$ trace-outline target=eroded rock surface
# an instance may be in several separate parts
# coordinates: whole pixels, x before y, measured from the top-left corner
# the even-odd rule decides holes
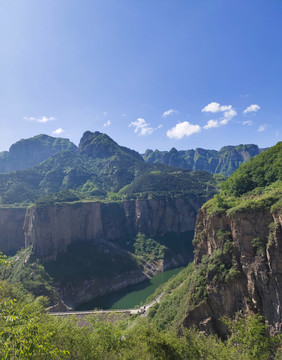
[[[272,213],[268,210],[249,210],[245,212],[238,212],[226,217],[226,213],[216,214],[208,214],[205,209],[201,209],[197,219],[195,236],[197,240],[195,259],[196,266],[198,266],[205,255],[210,257],[218,250],[224,251],[226,240],[233,245],[230,252],[225,258],[225,262],[236,271],[237,275],[227,281],[213,281],[213,274],[207,273],[207,298],[187,314],[184,323],[187,327],[196,323],[200,329],[210,332],[214,332],[224,335],[226,330],[219,318],[223,316],[232,316],[240,310],[253,312],[262,314],[270,326],[273,333],[282,331],[282,315],[281,311],[282,293],[282,214]]]

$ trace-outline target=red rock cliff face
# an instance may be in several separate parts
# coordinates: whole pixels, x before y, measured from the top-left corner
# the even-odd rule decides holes
[[[23,228],[26,210],[25,208],[1,208],[0,211],[0,251],[6,253],[10,253],[15,252],[25,246],[25,240]]]
[[[134,236],[140,231],[148,236],[163,235],[168,232],[172,232],[178,234],[193,230],[198,209],[202,205],[199,200],[193,198],[185,200],[180,199],[158,200],[144,200],[128,201],[120,203],[103,203],[95,202],[71,204],[59,204],[43,207],[35,207],[28,209],[26,216],[24,228],[25,234],[25,245],[28,246],[32,244],[36,255],[40,257],[43,261],[55,260],[57,256],[60,252],[65,252],[69,244],[76,241],[113,241],[120,238]]]
[[[282,214],[274,214],[266,210],[256,211],[252,210],[242,213],[235,213],[229,216],[225,214],[215,215],[208,215],[205,210],[201,209],[198,215],[196,227],[196,235],[197,242],[195,258],[195,265],[199,264],[204,255],[211,256],[217,249],[224,250],[224,236],[218,236],[224,232],[228,232],[229,240],[233,242],[232,250],[230,256],[230,264],[239,274],[229,281],[215,283],[207,279],[207,299],[187,315],[184,323],[187,327],[195,322],[201,329],[224,334],[224,328],[219,320],[223,316],[231,316],[239,310],[246,310],[260,313],[265,317],[273,332],[282,332],[282,311],[281,306],[282,300]]]

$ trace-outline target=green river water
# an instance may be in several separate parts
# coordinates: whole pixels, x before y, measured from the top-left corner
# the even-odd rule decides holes
[[[156,289],[158,287],[169,280],[173,276],[179,273],[184,267],[180,267],[170,270],[166,271],[155,276],[151,279],[135,285],[133,285],[125,289],[93,299],[92,301],[86,303],[79,306],[76,310],[93,310],[94,308],[109,309],[126,309],[133,308],[141,303],[145,303],[147,297],[151,295]]]

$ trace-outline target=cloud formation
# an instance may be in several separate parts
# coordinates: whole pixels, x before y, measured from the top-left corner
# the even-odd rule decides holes
[[[222,113],[222,117],[218,119],[214,120],[214,119],[208,121],[206,125],[202,127],[207,130],[208,129],[218,127],[224,125],[226,125],[231,119],[237,115],[237,113],[232,107],[232,105],[220,105],[219,103],[215,102],[211,102],[201,110],[203,111],[201,112]]]
[[[130,123],[129,126],[129,127],[133,127],[135,128],[133,132],[138,133],[143,136],[150,135],[154,132],[153,131],[163,126],[161,125],[160,125],[156,128],[154,128],[150,127],[150,124],[146,122],[143,118],[138,118],[137,120]]]
[[[107,122],[102,125],[105,127],[107,127],[111,125],[111,121],[109,119]]]
[[[245,120],[247,121],[243,121],[242,124],[243,126],[248,125],[249,126],[253,125],[253,121],[251,120]]]
[[[52,135],[59,135],[65,131],[61,128],[59,128],[55,130],[52,132]]]
[[[220,126],[219,123],[219,121],[217,120],[209,120],[205,126],[203,126],[204,129],[215,128]]]
[[[263,132],[268,128],[268,124],[263,124],[259,126],[258,131],[259,132]]]
[[[226,111],[233,109],[231,105],[226,105],[222,106],[218,103],[214,102],[212,102],[210,103],[202,109],[202,112],[210,112],[214,113]]]
[[[29,121],[34,121],[40,123],[47,123],[47,122],[56,120],[56,118],[52,116],[50,117],[43,116],[41,117],[26,117],[28,116],[24,117],[24,120]]]
[[[166,111],[162,114],[162,117],[166,118],[168,116],[172,114],[176,114],[177,112],[177,110],[171,109],[170,109]]]
[[[260,108],[260,106],[256,104],[253,104],[249,106],[243,111],[243,114],[246,114],[252,112],[257,112]]]
[[[187,121],[186,121],[176,124],[176,126],[171,129],[167,131],[167,136],[170,138],[181,139],[185,136],[189,136],[195,133],[197,133],[201,131],[201,127],[198,125],[191,124]]]

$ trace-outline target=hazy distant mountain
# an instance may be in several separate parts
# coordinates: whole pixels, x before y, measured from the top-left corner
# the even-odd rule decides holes
[[[218,151],[214,150],[208,150],[200,148],[196,148],[195,150],[185,150],[177,151],[174,147],[169,151],[163,151],[155,150],[155,151],[148,149],[143,156],[144,160],[149,163],[159,163],[192,170],[204,170],[215,174],[219,173],[227,177],[231,175],[241,164],[250,158],[259,154],[266,149],[260,149],[257,145],[249,144],[250,145],[225,146]]]
[[[20,140],[14,144],[10,147],[9,151],[5,151],[0,153],[0,173],[6,173],[15,170],[20,170],[28,168],[40,163],[48,158],[61,151],[66,150],[77,151],[77,147],[71,142],[67,139],[63,138],[57,138],[46,135],[41,134],[28,139],[24,139]]]

